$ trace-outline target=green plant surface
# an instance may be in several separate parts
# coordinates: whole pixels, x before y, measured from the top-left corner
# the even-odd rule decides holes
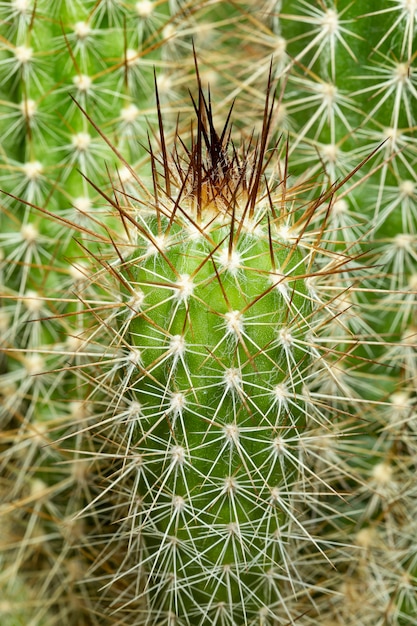
[[[417,262],[415,0],[370,0],[161,1],[0,1],[0,186],[2,190],[0,240],[0,501],[5,533],[0,546],[0,615],[5,624],[54,625],[285,626],[409,626],[417,615],[416,496],[416,312]]]

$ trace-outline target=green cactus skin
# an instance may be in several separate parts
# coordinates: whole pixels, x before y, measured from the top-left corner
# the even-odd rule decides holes
[[[0,621],[7,626],[116,625],[329,626],[409,626],[417,613],[416,496],[416,381],[417,189],[415,36],[417,0],[360,0],[168,1],[1,0],[0,5],[0,185],[7,193],[1,198],[0,255],[0,514],[4,533],[0,541]],[[273,54],[278,96],[270,124],[270,144],[283,132],[289,142],[268,161],[257,188],[257,229],[239,208],[247,202],[239,184],[239,200],[223,188],[216,203],[198,213],[210,192],[196,176],[198,162],[187,156],[189,114],[194,114],[187,92],[194,66],[192,39],[198,52],[201,84],[209,84],[220,129],[235,99],[231,136],[236,146],[256,128],[262,138],[265,88]],[[159,119],[153,96],[153,65],[156,69],[166,146],[145,150],[148,122]],[[215,319],[210,337],[196,320],[200,315]],[[235,390],[230,387],[237,363],[243,375]],[[268,276],[286,275],[277,289]],[[90,125],[69,92],[96,123]],[[255,319],[271,319],[269,334]],[[169,159],[172,136],[182,136]],[[384,142],[371,160],[354,169]]]

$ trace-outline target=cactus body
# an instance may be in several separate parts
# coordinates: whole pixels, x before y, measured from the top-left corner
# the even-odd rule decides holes
[[[278,287],[293,293],[292,305],[300,317],[308,314],[308,302],[297,291],[299,281],[293,280],[287,264],[285,282],[277,273],[290,255],[285,245],[268,234],[266,219],[254,216],[257,232],[253,234],[238,220],[234,228],[241,230],[236,242],[229,216],[217,216],[198,228],[185,217],[176,219],[176,227],[154,253],[138,251],[138,268],[132,268],[133,282],[143,293],[142,309],[129,327],[138,369],[144,374],[131,384],[141,408],[138,448],[143,456],[143,476],[137,491],[142,495],[142,528],[149,555],[150,585],[159,591],[151,603],[152,612],[159,606],[179,613],[178,617],[188,622],[194,616],[208,624],[219,609],[240,623],[254,618],[261,609],[270,611],[277,600],[265,587],[265,573],[275,568],[280,543],[276,535],[284,518],[286,494],[294,472],[294,463],[283,453],[286,437],[298,438],[299,416],[280,414],[276,396],[286,377],[287,365],[281,344],[290,310]],[[243,605],[241,595],[251,590],[251,600]],[[296,366],[301,357],[296,350],[291,356]],[[295,383],[286,393],[298,393]],[[275,262],[270,258],[274,249]]]
[[[297,417],[282,417],[274,404],[274,391],[285,378],[286,363],[279,343],[288,310],[285,301],[271,281],[276,275],[271,264],[268,232],[255,238],[243,230],[228,255],[232,227],[219,225],[217,217],[197,235],[192,225],[181,224],[179,236],[174,233],[166,241],[158,259],[148,259],[139,266],[133,282],[144,292],[143,310],[130,324],[132,344],[139,349],[137,366],[144,376],[131,383],[141,407],[138,448],[143,456],[143,477],[138,486],[138,494],[143,494],[142,511],[144,539],[149,551],[151,586],[160,591],[151,603],[153,612],[158,605],[173,611],[176,606],[181,619],[205,616],[208,624],[223,602],[224,611],[240,622],[253,617],[265,603],[264,574],[276,565],[277,548],[273,539],[283,514],[274,499],[274,490],[285,491],[293,473],[292,463],[280,454],[287,433],[297,438]],[[253,588],[252,602],[242,607],[241,593]],[[285,262],[287,250],[281,245],[284,254],[276,253]],[[292,305],[304,307],[297,296]],[[250,559],[249,544],[254,550],[255,559]],[[232,258],[237,267],[227,268]],[[215,528],[215,536],[208,532],[208,528]],[[257,229],[265,229],[265,224],[258,223]]]
[[[308,373],[311,357],[308,347],[296,343],[305,336],[311,309],[305,281],[304,258],[296,242],[285,242],[281,237],[284,179],[275,183],[273,197],[260,181],[264,158],[262,150],[251,155],[249,147],[241,150],[242,158],[227,141],[227,125],[219,136],[214,129],[212,113],[199,87],[198,132],[186,160],[165,157],[161,188],[138,222],[130,217],[137,240],[117,277],[130,308],[113,340],[125,354],[122,380],[114,381],[113,409],[130,397],[136,416],[127,448],[136,459],[137,475],[134,480],[126,466],[114,480],[130,492],[127,518],[132,517],[144,555],[132,570],[144,578],[144,591],[131,602],[135,607],[144,595],[144,621],[156,625],[162,620],[207,624],[225,620],[237,623],[272,623],[281,595],[275,579],[282,577],[283,538],[294,517],[291,487],[299,475],[298,440],[307,419],[301,407],[288,408],[288,398],[301,397],[302,373]],[[261,143],[266,141],[272,112],[267,100]],[[132,571],[123,561],[116,580],[131,580]],[[108,356],[107,352],[102,360],[105,373]],[[116,602],[123,609],[123,596]],[[123,259],[123,244],[117,255]],[[137,512],[131,512],[137,498]]]

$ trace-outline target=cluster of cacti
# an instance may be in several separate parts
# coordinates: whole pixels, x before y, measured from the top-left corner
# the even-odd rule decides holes
[[[6,0],[0,3],[0,316],[0,520],[0,622],[6,626],[30,625],[223,626],[411,626],[417,620],[417,515],[415,477],[417,466],[417,325],[415,303],[417,288],[417,83],[415,65],[416,0],[353,1],[305,0],[224,1]]]

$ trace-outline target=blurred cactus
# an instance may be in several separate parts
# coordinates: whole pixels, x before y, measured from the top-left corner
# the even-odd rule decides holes
[[[364,1],[156,2],[9,0],[0,3],[0,166],[1,208],[0,253],[0,370],[1,470],[0,617],[5,626],[69,624],[274,626],[283,625],[410,626],[417,615],[416,402],[417,179],[415,34],[416,0]],[[197,81],[193,45],[198,55]]]

